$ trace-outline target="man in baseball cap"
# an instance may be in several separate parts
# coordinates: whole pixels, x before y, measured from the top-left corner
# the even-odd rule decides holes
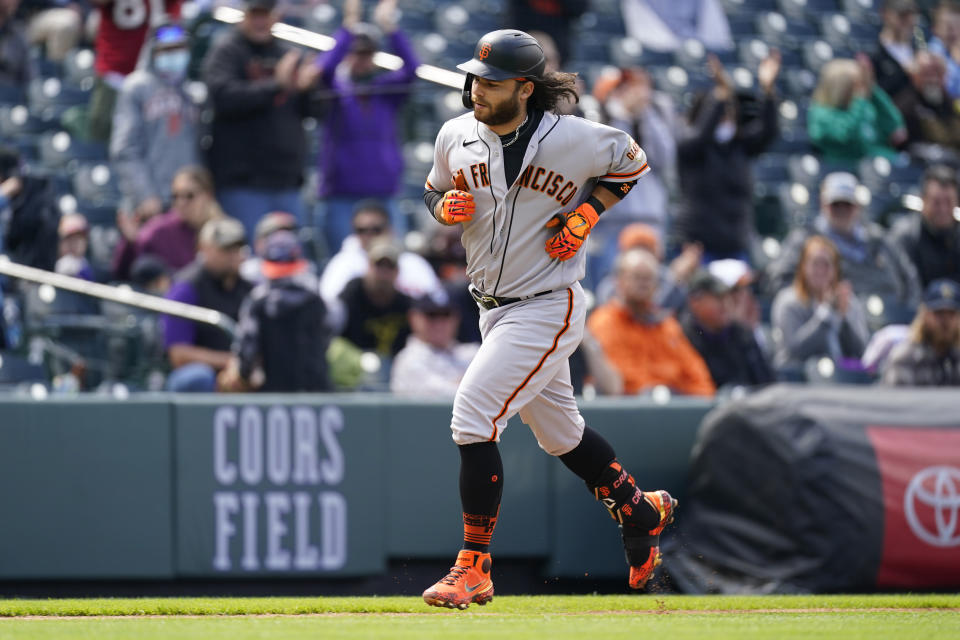
[[[883,371],[883,383],[901,386],[960,386],[960,285],[950,279],[940,279],[932,282],[925,291],[922,305],[909,329],[908,339],[894,347]]]
[[[331,336],[328,326],[326,310],[315,275],[308,270],[298,239],[292,231],[280,230],[270,235],[265,242],[262,267],[266,280],[253,289],[241,308],[237,332],[232,349],[234,357],[218,379],[219,389],[231,391],[256,390],[278,392],[330,391],[326,359]]]
[[[241,303],[253,287],[239,276],[239,267],[248,253],[243,225],[232,217],[209,220],[201,229],[198,238],[198,259],[176,275],[176,281],[167,295],[169,299],[215,310],[234,320],[238,319]],[[173,369],[167,380],[167,390],[182,392],[193,391],[208,392],[215,390],[216,374],[229,364],[231,339],[220,327],[199,323],[173,316],[162,316],[161,327],[168,358]]]

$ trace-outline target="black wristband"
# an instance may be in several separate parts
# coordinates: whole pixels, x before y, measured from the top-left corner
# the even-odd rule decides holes
[[[592,195],[586,200],[585,204],[589,204],[595,211],[598,216],[604,212],[606,208],[595,196]]]

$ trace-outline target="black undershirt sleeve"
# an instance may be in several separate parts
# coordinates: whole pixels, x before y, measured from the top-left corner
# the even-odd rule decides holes
[[[435,218],[435,211],[437,203],[441,201],[445,194],[441,191],[430,189],[426,189],[423,195],[423,199],[431,216]]]

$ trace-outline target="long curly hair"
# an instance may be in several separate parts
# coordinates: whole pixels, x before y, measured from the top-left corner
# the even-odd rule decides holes
[[[577,73],[557,72],[546,72],[541,78],[530,78],[534,85],[534,90],[527,104],[540,111],[555,111],[562,102],[579,102],[579,96],[577,90]]]

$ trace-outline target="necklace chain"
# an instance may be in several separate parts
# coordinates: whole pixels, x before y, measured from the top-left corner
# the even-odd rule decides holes
[[[529,118],[529,112],[525,118],[523,122],[519,125],[515,131],[512,139],[508,142],[502,144],[503,148],[509,147],[517,141],[519,137],[521,131],[526,124]]]

